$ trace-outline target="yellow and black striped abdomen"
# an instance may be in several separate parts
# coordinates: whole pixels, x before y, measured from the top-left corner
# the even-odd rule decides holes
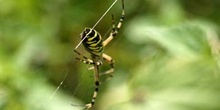
[[[89,28],[85,28],[83,32],[82,31],[81,39],[84,39],[83,41],[84,48],[90,53],[94,55],[100,56],[103,52],[103,44],[101,36],[96,30]],[[85,37],[86,37],[85,40],[84,37]]]

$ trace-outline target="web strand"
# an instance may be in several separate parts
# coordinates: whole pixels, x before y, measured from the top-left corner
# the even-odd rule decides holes
[[[76,60],[74,60],[69,67],[69,68],[65,74],[64,78],[62,80],[56,89],[52,94],[49,99],[50,102],[52,100],[54,96],[60,88],[67,77],[70,72],[71,69],[70,69],[75,61]]]
[[[117,1],[118,0],[115,0],[112,4],[105,12],[95,24],[91,29],[94,29],[97,25],[109,11],[115,4]],[[75,51],[77,49],[84,40],[86,37],[84,37],[78,44],[75,48]]]

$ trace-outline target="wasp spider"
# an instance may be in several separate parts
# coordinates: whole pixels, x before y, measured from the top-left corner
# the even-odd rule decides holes
[[[110,34],[108,38],[104,40],[103,40],[101,36],[95,29],[89,28],[85,28],[83,32],[81,33],[81,37],[84,48],[91,54],[91,59],[88,58],[80,53],[75,49],[74,51],[79,55],[83,57],[85,59],[75,58],[78,60],[86,64],[88,64],[93,65],[94,73],[94,80],[95,88],[91,102],[85,105],[85,109],[89,109],[89,108],[93,107],[94,104],[96,99],[100,83],[99,78],[100,75],[108,75],[111,77],[113,76],[114,68],[114,60],[108,55],[104,53],[103,54],[104,48],[118,33],[120,28],[121,28],[123,20],[124,20],[125,13],[124,8],[124,0],[122,0],[122,14],[120,20],[117,25],[116,24],[115,26],[113,14],[112,17],[112,29]],[[110,69],[102,73],[99,73],[99,66],[103,65],[102,64],[102,59],[109,63],[110,67]]]

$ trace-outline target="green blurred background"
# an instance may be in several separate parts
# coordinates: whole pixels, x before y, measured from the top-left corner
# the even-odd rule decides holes
[[[95,110],[220,110],[220,43],[219,39],[220,31],[219,27],[220,21],[220,0],[125,0],[125,6],[126,18],[120,31],[116,38],[105,48],[105,53],[111,56],[115,59],[115,70],[113,79],[109,81],[102,83],[94,109]],[[93,72],[87,69],[89,66],[75,60],[78,56],[72,51],[80,41],[79,35],[85,27],[92,27],[111,4],[114,0],[0,0],[0,103],[0,110],[78,110],[83,109],[79,106],[91,101],[93,90]],[[121,1],[119,0],[116,4],[95,28],[104,38],[108,37],[108,31],[111,27],[111,15],[113,13],[117,22],[121,15]],[[82,46],[77,49],[88,56]],[[58,86],[63,80],[63,83],[55,94],[53,94]],[[108,65],[104,64],[101,70],[108,69]]]

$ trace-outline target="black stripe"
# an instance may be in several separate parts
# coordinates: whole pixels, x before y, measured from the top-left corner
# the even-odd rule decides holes
[[[88,34],[89,37],[87,38],[92,37],[94,36],[96,32],[93,30]]]
[[[125,17],[125,15],[122,15],[120,21],[123,21]]]
[[[95,88],[95,91],[98,92],[98,88],[99,87]]]
[[[99,81],[96,81],[95,84],[97,86],[99,86]]]
[[[91,102],[91,103],[93,106],[95,102]]]

